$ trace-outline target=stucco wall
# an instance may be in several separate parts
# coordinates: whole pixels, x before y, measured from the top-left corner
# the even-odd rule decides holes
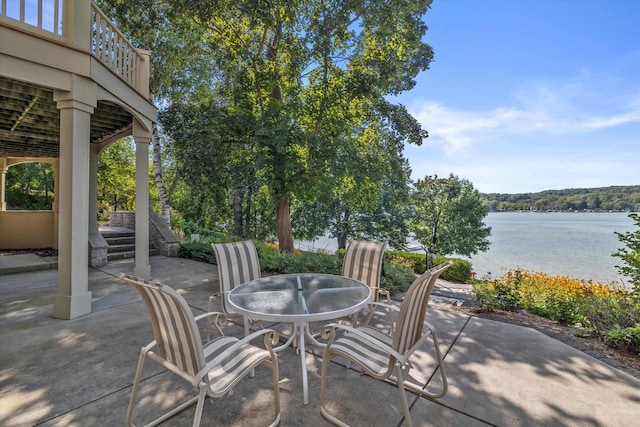
[[[57,242],[54,242],[54,212],[50,211],[24,211],[17,210],[13,211],[0,211],[0,249],[24,249],[57,247]]]

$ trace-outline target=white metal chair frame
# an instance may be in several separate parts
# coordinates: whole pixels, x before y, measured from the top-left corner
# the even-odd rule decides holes
[[[142,297],[151,319],[155,339],[141,349],[125,421],[127,426],[133,426],[132,419],[145,360],[149,358],[184,379],[198,390],[199,394],[152,421],[146,426],[154,426],[168,419],[179,412],[196,403],[193,426],[199,426],[206,397],[220,397],[226,394],[243,378],[254,370],[256,366],[263,364],[273,371],[275,418],[270,425],[275,426],[279,424],[281,416],[280,409],[278,362],[277,356],[272,347],[278,342],[278,333],[270,329],[263,329],[241,339],[222,336],[203,344],[196,322],[204,318],[226,316],[222,313],[211,312],[195,317],[183,297],[170,287],[121,273],[120,278],[133,285]],[[252,346],[249,342],[263,335],[265,349]]]
[[[451,260],[424,273],[414,281],[407,292],[400,308],[381,303],[376,304],[399,312],[396,327],[393,333],[387,333],[367,325],[356,327],[335,323],[327,325],[323,330],[323,337],[328,341],[323,354],[321,381],[321,413],[328,420],[339,426],[348,426],[344,422],[329,413],[325,406],[327,369],[329,362],[336,357],[343,357],[349,362],[353,362],[361,368],[362,372],[372,377],[395,384],[399,389],[406,425],[410,427],[412,424],[405,389],[432,400],[446,395],[448,385],[443,360],[434,326],[424,320],[430,295],[437,279],[442,272],[452,265]],[[439,372],[442,380],[442,389],[436,393],[427,392],[423,387],[403,380],[402,369],[409,365],[409,360],[414,353],[418,349],[430,338],[432,338]],[[339,329],[343,334],[337,335]]]

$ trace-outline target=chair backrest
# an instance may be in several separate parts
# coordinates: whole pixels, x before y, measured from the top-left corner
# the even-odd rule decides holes
[[[379,288],[382,272],[386,242],[364,241],[352,241],[347,248],[343,262],[342,275],[351,278],[358,280],[374,288]],[[372,292],[372,300],[377,302],[378,296],[378,292]]]
[[[170,287],[125,274],[120,274],[121,278],[133,286],[139,293],[144,302],[149,314],[157,347],[157,354],[168,362],[190,375],[196,375],[204,365],[205,360],[201,338],[191,310],[183,297]]]
[[[393,348],[401,354],[403,354],[408,350],[419,340],[422,335],[426,310],[431,293],[440,274],[452,265],[452,261],[448,261],[427,271],[413,281],[403,300],[395,327],[394,335]]]
[[[254,244],[251,240],[226,243],[213,243],[212,248],[215,254],[218,272],[220,287],[222,307],[223,311],[228,314],[235,314],[235,310],[233,310],[227,302],[228,292],[238,285],[256,279],[260,278],[261,272],[258,254]]]

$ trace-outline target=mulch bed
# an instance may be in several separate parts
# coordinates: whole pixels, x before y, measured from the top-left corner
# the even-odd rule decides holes
[[[4,249],[0,250],[0,256],[6,256],[23,254],[27,254],[31,253],[41,257],[56,256],[58,255],[58,250],[54,248],[42,248],[40,249]]]

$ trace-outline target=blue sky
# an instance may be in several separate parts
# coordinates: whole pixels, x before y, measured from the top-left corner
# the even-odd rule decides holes
[[[411,91],[403,94],[394,101],[404,104],[430,134],[421,147],[407,146],[404,152],[412,168],[412,179],[435,174],[444,178],[451,173],[471,181],[480,192],[519,193],[556,189],[601,187],[615,185],[640,185],[640,0],[435,0],[425,18],[429,29],[424,40],[434,48],[435,56],[430,68],[417,77],[417,86]]]

